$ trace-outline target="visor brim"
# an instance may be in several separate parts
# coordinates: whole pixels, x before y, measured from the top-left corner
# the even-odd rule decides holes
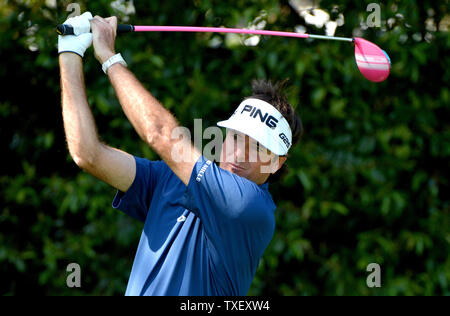
[[[223,127],[229,129],[235,130],[252,138],[268,149],[273,153],[279,156],[285,156],[287,153],[287,151],[268,135],[264,133],[259,132],[257,128],[253,126],[248,122],[241,122],[236,120],[228,119],[229,120],[220,121],[216,124],[220,127]]]

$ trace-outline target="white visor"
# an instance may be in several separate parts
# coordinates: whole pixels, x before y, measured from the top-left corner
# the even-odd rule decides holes
[[[243,101],[228,120],[217,122],[218,126],[238,131],[254,139],[269,150],[277,155],[282,156],[286,155],[292,143],[292,133],[288,123],[281,113],[274,107],[270,104],[259,99],[250,98]]]

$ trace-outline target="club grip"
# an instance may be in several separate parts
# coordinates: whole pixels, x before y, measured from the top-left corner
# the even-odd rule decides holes
[[[57,34],[58,33],[60,35],[74,35],[73,31],[73,27],[69,25],[63,24],[61,24],[56,27]]]
[[[74,35],[74,31],[72,26],[65,24],[61,24],[56,27],[56,30],[59,35]],[[118,24],[117,27],[117,33],[121,33],[134,32],[134,27],[133,25],[125,24]]]
[[[134,26],[129,24],[118,24],[117,27],[117,33],[121,33],[134,32]]]

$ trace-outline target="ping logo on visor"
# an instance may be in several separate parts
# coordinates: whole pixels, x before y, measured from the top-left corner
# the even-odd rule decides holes
[[[263,116],[261,109],[260,109],[255,106],[250,105],[246,104],[242,110],[240,114],[244,113],[245,112],[249,112],[249,116],[256,119],[257,115],[263,124],[264,122],[268,127],[273,129],[277,127],[278,120],[268,113],[266,112]]]
[[[217,125],[240,132],[252,138],[277,155],[286,155],[292,143],[292,133],[289,124],[280,112],[273,106],[267,102],[254,98],[248,98],[241,103],[228,120],[218,122]]]

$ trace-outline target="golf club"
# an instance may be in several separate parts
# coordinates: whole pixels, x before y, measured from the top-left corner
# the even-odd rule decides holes
[[[391,65],[390,59],[386,52],[374,44],[362,38],[357,37],[353,38],[337,37],[332,36],[316,35],[301,33],[276,31],[262,30],[254,30],[233,28],[215,27],[198,27],[176,26],[137,26],[125,24],[119,24],[117,27],[117,33],[138,32],[206,32],[229,33],[263,35],[289,37],[344,41],[355,43],[355,58],[357,66],[363,76],[370,81],[375,82],[382,82],[389,76]],[[61,35],[74,35],[73,27],[65,24],[57,25],[57,33]]]

